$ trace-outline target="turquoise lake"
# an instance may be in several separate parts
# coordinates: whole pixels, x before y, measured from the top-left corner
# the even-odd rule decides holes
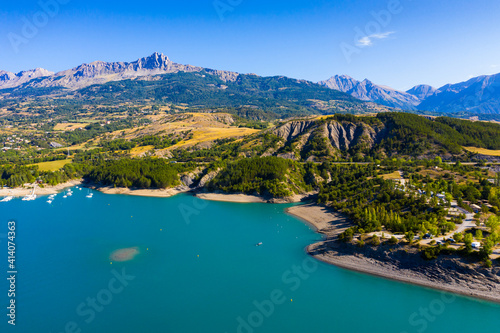
[[[60,193],[50,205],[43,196],[32,202],[24,202],[19,199],[0,204],[1,227],[0,236],[2,279],[0,286],[1,315],[0,332],[91,332],[95,333],[126,332],[221,332],[384,332],[498,332],[500,323],[500,305],[448,294],[352,272],[322,263],[305,254],[305,247],[322,238],[305,223],[283,212],[290,205],[246,204],[202,201],[186,194],[168,198],[150,198],[94,193],[93,199],[86,198],[87,190],[74,189],[74,195],[63,200]],[[7,274],[7,223],[10,219],[16,221],[17,270],[16,293],[16,327],[7,324],[8,289]],[[137,246],[140,252],[132,261],[110,263],[110,255],[114,250]]]

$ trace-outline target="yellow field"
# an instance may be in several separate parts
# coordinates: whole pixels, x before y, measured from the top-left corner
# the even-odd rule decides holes
[[[480,154],[484,155],[493,156],[500,156],[500,150],[491,150],[482,148],[470,147],[462,147],[466,150],[471,152]]]
[[[73,130],[80,128],[84,128],[87,124],[81,123],[58,123],[54,128],[54,130],[60,131],[64,131]]]
[[[33,164],[38,166],[40,171],[55,171],[59,170],[67,164],[71,163],[73,161],[70,159],[67,159],[63,160],[53,161],[47,162],[43,162],[35,164]]]
[[[401,176],[399,172],[397,171],[394,172],[389,174],[382,175],[382,178],[386,180],[393,179],[401,179]]]
[[[142,147],[136,147],[131,150],[130,154],[135,157],[136,157],[152,149],[154,149],[154,146],[144,146]]]
[[[224,139],[234,137],[246,136],[252,134],[259,132],[259,130],[252,129],[246,128],[241,128],[232,127],[228,128],[210,128],[198,129],[193,131],[193,138],[188,140],[182,141],[168,149],[173,149],[186,146],[193,146],[205,142],[210,142],[219,139]]]
[[[184,113],[184,114],[161,116],[153,116],[149,119],[155,121],[151,124],[135,128],[117,131],[110,134],[113,139],[122,138],[128,140],[132,140],[147,135],[164,135],[168,134],[177,135],[181,137],[186,137],[185,133],[192,134],[192,138],[181,141],[173,146],[161,151],[165,151],[182,147],[188,147],[207,142],[208,143],[218,139],[222,139],[234,137],[238,138],[255,133],[259,132],[259,130],[230,126],[231,121],[233,121],[232,115],[220,113],[215,114],[203,113]],[[132,151],[132,155],[138,155],[144,152],[143,148],[147,150],[152,149],[143,147]]]

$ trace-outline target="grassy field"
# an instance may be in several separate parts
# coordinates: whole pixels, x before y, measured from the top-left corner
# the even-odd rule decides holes
[[[500,150],[491,150],[482,148],[470,147],[462,147],[466,150],[475,153],[490,156],[500,156]]]
[[[71,163],[73,161],[70,159],[66,159],[64,160],[53,161],[47,162],[43,162],[35,164],[33,164],[38,166],[40,171],[56,171],[60,169],[66,165],[67,164]]]
[[[382,175],[382,178],[386,180],[393,179],[401,179],[401,175],[400,175],[399,171],[395,171],[395,172],[388,174]]]
[[[89,125],[86,123],[59,123],[55,125],[54,130],[59,131],[63,131],[74,130],[79,128],[83,128],[87,125]]]
[[[205,142],[211,142],[218,139],[222,139],[234,137],[241,137],[245,136],[259,132],[259,130],[252,129],[246,128],[240,128],[233,127],[229,128],[205,128],[201,129],[193,130],[193,138],[188,140],[182,141],[168,149],[173,149],[188,146],[193,146]]]
[[[154,146],[144,146],[140,147],[136,147],[132,149],[131,150],[130,154],[134,157],[136,157],[152,149],[154,149]]]

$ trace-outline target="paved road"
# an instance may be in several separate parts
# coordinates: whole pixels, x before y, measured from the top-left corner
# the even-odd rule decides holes
[[[468,229],[470,229],[476,227],[476,225],[473,219],[474,215],[467,212],[466,217],[466,218],[462,224],[459,224],[457,229],[455,232],[455,233],[459,233],[463,232]]]

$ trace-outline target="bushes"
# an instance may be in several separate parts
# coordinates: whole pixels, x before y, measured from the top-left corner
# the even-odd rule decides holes
[[[439,246],[433,247],[428,247],[421,251],[421,256],[426,260],[430,260],[437,259],[441,251],[441,246],[437,245]]]

